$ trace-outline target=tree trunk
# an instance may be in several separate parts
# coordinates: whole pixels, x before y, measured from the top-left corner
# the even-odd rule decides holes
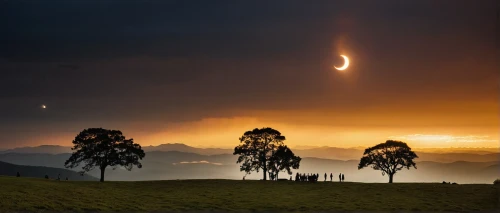
[[[280,179],[279,178],[279,172],[277,172],[276,175],[276,180]]]
[[[100,182],[104,182],[104,180],[105,168],[101,168],[101,171]]]
[[[263,170],[264,175],[263,180],[267,180],[267,172],[268,174],[267,167],[267,163],[264,155]]]
[[[267,158],[266,160],[267,150],[266,148],[267,144],[267,137],[263,137],[265,138],[265,142],[264,146],[265,146],[262,155],[263,153],[263,160],[262,158],[263,162],[263,167],[264,175],[263,179],[264,181],[267,180],[267,171],[268,173],[267,166]]]
[[[389,183],[393,183],[393,178],[394,174],[389,174]]]
[[[263,168],[264,171],[263,173],[264,177],[263,175],[263,180],[267,180],[267,170],[265,166],[264,165],[264,170]]]

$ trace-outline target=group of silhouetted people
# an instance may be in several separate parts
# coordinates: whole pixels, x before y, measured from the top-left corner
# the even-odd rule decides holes
[[[316,182],[318,180],[319,174],[311,174],[307,173],[309,174],[302,173],[304,174],[296,173],[295,180],[295,181],[306,182]]]
[[[61,180],[60,175],[61,174],[58,174],[58,178],[56,180],[60,181]],[[47,175],[45,175],[45,179],[49,179],[49,176]],[[69,179],[67,176],[65,180],[68,181]]]
[[[21,176],[20,172],[17,172],[16,175],[16,177],[21,177]],[[55,180],[61,180],[60,175],[61,174],[58,174],[58,178]],[[49,179],[49,176],[47,175],[44,176],[45,179]],[[68,181],[69,179],[67,176],[65,180]]]
[[[306,173],[308,174],[302,173],[296,173],[295,180],[295,181],[300,182],[317,182],[319,178],[319,174],[312,174]],[[339,173],[339,182],[343,182],[345,178],[344,174]],[[324,175],[324,181],[327,181],[328,176],[326,172]],[[330,176],[330,181],[333,181],[333,173],[331,173]],[[291,178],[290,179],[291,181]]]

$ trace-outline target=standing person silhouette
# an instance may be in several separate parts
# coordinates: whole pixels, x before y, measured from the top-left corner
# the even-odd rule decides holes
[[[344,174],[342,174],[342,182],[344,182]]]
[[[327,173],[325,173],[324,176],[324,181],[328,180],[327,179]]]
[[[342,174],[340,172],[339,174],[339,182],[341,182],[341,178]]]
[[[333,178],[333,174],[331,172],[330,177],[331,183],[333,180],[332,181]]]

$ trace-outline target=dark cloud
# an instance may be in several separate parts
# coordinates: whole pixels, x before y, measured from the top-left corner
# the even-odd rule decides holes
[[[395,100],[408,106],[424,100],[428,102],[443,100],[456,103],[494,100],[497,74],[495,68],[495,1],[348,1],[318,0],[313,3],[292,0],[276,1],[18,1],[4,0],[0,4],[0,44],[0,127],[19,128],[42,123],[56,127],[74,128],[78,126],[140,120],[161,121],[185,121],[211,116],[237,116],[248,110],[311,110],[327,108],[331,110],[359,109],[384,106]],[[348,76],[330,70],[333,64],[343,63],[338,57],[339,51],[347,51],[354,59]],[[42,103],[48,105],[50,110],[41,113],[38,107]]]

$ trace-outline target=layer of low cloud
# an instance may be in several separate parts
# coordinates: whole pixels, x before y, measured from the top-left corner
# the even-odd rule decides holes
[[[220,166],[224,164],[220,163],[214,163],[206,161],[190,161],[192,162],[182,161],[184,162],[174,163],[173,164],[173,165],[182,164],[208,164]]]

